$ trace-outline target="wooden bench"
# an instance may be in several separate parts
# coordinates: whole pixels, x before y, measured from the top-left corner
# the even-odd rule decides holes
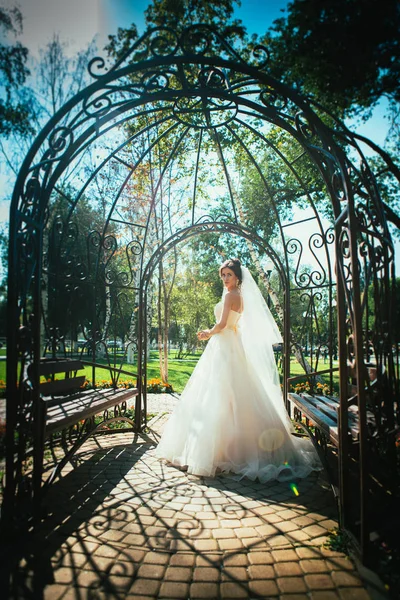
[[[297,423],[302,424],[302,417],[305,417],[305,426],[311,436],[315,435],[310,428],[315,426],[326,436],[327,440],[337,447],[339,444],[338,421],[339,405],[339,399],[333,396],[312,395],[304,392],[297,394],[291,392],[287,395],[294,407],[294,418]],[[353,441],[358,440],[358,422],[357,411],[349,409],[349,428]]]
[[[293,416],[296,423],[307,432],[313,443],[328,474],[332,491],[337,502],[339,502],[339,481],[337,456],[339,447],[339,429],[338,425],[339,415],[339,401],[337,397],[302,392],[298,394],[289,391],[288,398],[293,407]],[[358,417],[355,407],[349,407],[348,413],[350,442],[357,446],[359,436]]]
[[[398,498],[392,485],[394,469],[389,456],[385,456],[383,460],[376,445],[380,442],[374,438],[379,424],[380,411],[374,412],[382,401],[382,388],[385,382],[385,366],[366,362],[361,377],[361,381],[357,382],[357,373],[352,364],[347,367],[347,388],[344,400],[346,407],[339,406],[339,398],[332,396],[327,396],[312,392],[288,393],[288,399],[293,409],[295,421],[309,434],[327,471],[330,485],[338,504],[339,524],[346,534],[353,549],[359,557],[366,557],[372,539],[378,536],[391,525],[392,516],[398,505]],[[359,415],[359,400],[360,386],[364,386],[365,396],[363,408],[366,420],[363,440]],[[347,415],[347,426],[345,431],[339,433],[339,417],[344,415],[338,408],[344,408]],[[309,383],[315,383],[310,376]]]
[[[52,483],[82,444],[92,435],[106,433],[115,433],[136,430],[134,421],[126,414],[127,401],[138,394],[138,388],[84,389],[85,375],[76,374],[84,368],[83,361],[71,359],[52,359],[41,359],[39,366],[39,404],[34,421],[34,469],[33,473],[35,498],[40,498],[44,489]],[[49,477],[43,483],[44,467],[44,456],[46,444],[50,446],[55,464]],[[109,425],[117,420],[128,423],[129,428],[109,429]],[[60,460],[54,451],[54,437],[58,433],[57,448],[62,447],[64,454]],[[32,382],[33,365],[28,370],[28,376]],[[103,418],[97,423],[96,419],[99,414]],[[60,374],[64,375],[59,380],[55,377]]]
[[[339,433],[338,429],[339,409],[339,398],[331,395],[323,395],[316,393],[308,393],[304,392],[298,393],[288,392],[288,398],[294,409],[294,420],[305,429],[312,439],[318,449],[326,451],[328,442],[332,444],[338,449],[339,444]],[[354,402],[356,395],[357,388],[354,384],[354,371],[348,367],[349,378],[353,378],[353,382],[349,385],[348,394],[349,392],[348,407],[348,421],[349,441],[357,445],[359,438],[359,426],[358,409]],[[369,390],[373,389],[377,382],[377,369],[375,365],[366,365],[369,380],[368,385]],[[367,413],[367,420],[373,421],[374,417],[371,413]]]

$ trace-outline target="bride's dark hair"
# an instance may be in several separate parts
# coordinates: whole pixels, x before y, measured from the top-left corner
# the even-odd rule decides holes
[[[232,258],[234,259],[229,259],[225,261],[221,265],[219,269],[219,275],[221,278],[222,270],[225,268],[230,268],[238,278],[240,286],[242,283],[243,278],[240,259],[236,258]]]

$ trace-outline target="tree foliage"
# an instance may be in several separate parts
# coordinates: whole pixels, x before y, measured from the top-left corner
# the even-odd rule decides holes
[[[197,23],[206,23],[218,29],[226,41],[235,45],[239,40],[246,40],[246,30],[241,20],[233,18],[235,4],[240,4],[240,0],[220,0],[216,1],[200,0],[153,0],[145,12],[145,22],[148,27],[167,27],[179,34],[184,28]],[[132,24],[129,28],[119,28],[116,35],[109,36],[109,43],[106,48],[109,55],[115,58],[119,57],[129,50],[134,42],[139,38],[136,25]],[[134,58],[140,61],[140,54]]]
[[[272,56],[271,69],[274,76],[300,88],[337,113],[343,115],[373,107],[384,96],[400,102],[400,6],[397,0],[339,0],[293,0],[287,6],[287,16],[275,21],[273,26],[264,37],[263,41],[270,47]]]
[[[197,333],[200,330],[208,327],[214,322],[213,307],[220,299],[220,292],[217,293],[212,281],[199,279],[199,270],[196,264],[196,269],[186,263],[177,275],[171,298],[171,338],[178,346],[181,358],[185,352],[193,351],[198,346]]]
[[[30,120],[30,108],[19,94],[29,74],[27,66],[28,50],[18,42],[10,43],[7,39],[9,35],[17,36],[22,30],[22,15],[19,9],[15,8],[9,9],[0,6],[0,29],[2,40],[0,44],[0,84],[3,90],[0,99],[0,135],[9,136],[12,131],[16,131],[22,136],[32,131]]]
[[[89,78],[87,67],[88,62],[94,53],[94,48],[92,44],[71,57],[67,53],[67,44],[60,39],[59,35],[55,34],[45,47],[40,50],[40,58],[38,62],[31,59],[30,64],[31,71],[25,70],[25,79],[20,79],[19,96],[21,111],[20,117],[26,117],[26,122],[20,119],[19,124],[8,122],[6,134],[0,142],[1,159],[5,166],[4,171],[8,183],[3,188],[2,192],[7,197],[24,158],[32,144],[36,135],[53,115],[61,108],[63,104],[87,85]],[[0,134],[3,121],[1,115],[1,99],[0,102]],[[16,113],[15,119],[19,118]]]
[[[193,0],[154,0],[149,6],[145,13],[146,23],[153,26],[168,26],[178,31],[184,27],[198,23],[206,23],[211,24],[219,28],[224,37],[228,42],[231,38],[235,40],[246,33],[241,21],[233,18],[235,4],[240,4],[240,0],[220,0],[216,2]]]
[[[64,199],[74,196],[75,190],[69,186],[64,189],[60,189],[51,204],[51,216],[47,226],[45,240],[45,269],[47,284],[46,318],[48,329],[57,329],[62,336],[69,335],[76,340],[76,332],[83,328],[89,329],[89,325],[93,320],[94,312],[105,312],[105,286],[101,284],[103,273],[99,272],[98,259],[98,250],[88,242],[88,236],[92,231],[102,231],[103,221],[102,215],[91,207],[85,198],[80,199],[72,218],[68,217],[68,206]],[[98,272],[98,281],[94,278]]]

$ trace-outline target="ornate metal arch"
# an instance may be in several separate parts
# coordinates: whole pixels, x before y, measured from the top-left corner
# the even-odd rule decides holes
[[[159,262],[175,247],[194,236],[210,232],[226,233],[246,239],[259,248],[272,262],[277,272],[284,291],[283,295],[287,301],[285,308],[285,317],[282,326],[285,341],[283,370],[284,374],[289,371],[290,355],[290,306],[289,302],[290,292],[289,282],[286,277],[285,267],[280,258],[271,246],[260,238],[255,231],[230,221],[229,217],[221,215],[220,219],[216,221],[208,217],[202,219],[194,225],[183,229],[169,238],[157,248],[148,261],[142,275],[140,286],[140,304],[144,309],[139,323],[138,336],[139,354],[141,361],[139,368],[139,375],[143,380],[142,406],[137,405],[137,415],[143,410],[143,423],[146,424],[147,406],[146,380],[147,349],[147,341],[148,331],[147,324],[148,290],[152,276]],[[283,383],[284,398],[287,398],[287,377],[283,376]]]
[[[244,58],[207,25],[195,25],[178,34],[167,27],[149,30],[112,66],[99,57],[88,65],[94,82],[67,103],[45,126],[27,155],[16,182],[10,213],[7,375],[7,475],[3,515],[14,515],[14,497],[24,493],[23,461],[29,445],[30,423],[35,417],[38,364],[43,353],[65,351],[66,332],[84,299],[90,298],[92,310],[80,315],[89,325],[81,328],[84,349],[90,349],[93,364],[100,350],[108,356],[107,337],[123,325],[126,305],[137,307],[127,325],[127,348],[135,346],[143,370],[143,331],[146,285],[154,264],[172,244],[205,228],[220,227],[251,239],[273,256],[286,291],[285,306],[288,316],[294,304],[303,302],[307,328],[314,327],[313,309],[325,293],[331,369],[337,325],[340,372],[342,505],[351,502],[351,486],[344,473],[349,456],[347,413],[351,401],[360,413],[360,490],[368,488],[367,461],[390,464],[391,473],[398,474],[395,440],[399,426],[398,393],[398,355],[392,349],[398,343],[393,326],[394,311],[394,250],[376,179],[353,136],[318,106],[268,75],[268,50],[258,46],[249,58]],[[238,171],[234,151],[241,155],[263,189],[273,217],[275,251],[263,228],[255,220],[249,228],[232,175]],[[207,147],[218,160],[225,191],[212,219],[207,223],[208,208],[198,193],[206,169],[203,149]],[[184,209],[175,196],[160,200],[166,180],[185,152],[193,154],[189,201]],[[134,191],[142,170],[149,167],[155,149],[164,145],[164,153],[143,215]],[[305,217],[285,218],[285,179],[293,178]],[[307,181],[298,165],[306,166],[322,181],[323,193],[330,203],[329,225],[321,213],[318,196]],[[276,160],[282,172],[281,182],[272,187],[264,158]],[[359,511],[363,525],[356,533],[365,547],[367,494],[362,491]],[[80,211],[85,205],[104,214],[94,227],[87,226]],[[309,221],[317,227],[305,245],[295,233]],[[107,179],[107,170],[117,174],[115,190],[101,189],[100,178]],[[71,300],[65,304],[66,322],[59,326],[56,306],[67,297]],[[168,234],[160,242],[153,222],[159,214]],[[284,151],[273,135],[278,129],[293,145]],[[101,142],[99,160],[91,165],[89,152]],[[80,174],[71,190],[66,186],[71,168]],[[357,150],[358,159],[350,158],[344,148],[344,142]],[[288,318],[285,322],[286,348],[292,344]],[[371,387],[368,368],[374,364],[377,382]],[[128,129],[128,136],[121,142],[114,132]],[[117,384],[120,371],[114,366],[113,385]],[[357,391],[349,398],[350,378]],[[306,249],[312,266],[304,267]],[[136,200],[128,212],[128,196]],[[368,420],[370,411],[375,419],[372,429]],[[319,339],[314,367],[318,370]],[[287,350],[286,377],[290,376]]]

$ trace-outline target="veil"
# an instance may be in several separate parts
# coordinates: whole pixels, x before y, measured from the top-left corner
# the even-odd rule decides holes
[[[265,392],[273,402],[276,409],[281,418],[286,425],[290,424],[283,399],[279,377],[272,346],[283,341],[282,336],[274,319],[258,287],[249,270],[241,265],[242,275],[241,293],[243,300],[243,312],[239,323],[243,345],[248,362],[256,372]]]

